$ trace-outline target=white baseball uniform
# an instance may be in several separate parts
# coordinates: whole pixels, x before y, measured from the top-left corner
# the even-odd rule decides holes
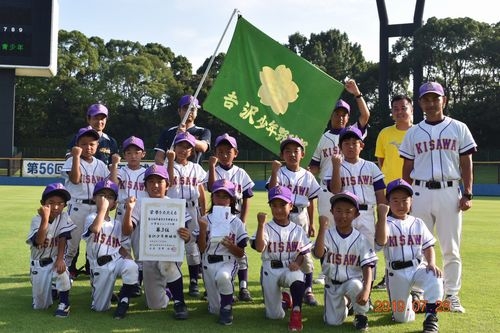
[[[414,287],[423,290],[424,300],[430,303],[435,303],[443,298],[443,282],[441,278],[436,277],[432,271],[426,271],[426,265],[423,261],[424,258],[423,251],[428,248],[434,245],[436,241],[422,220],[413,216],[408,215],[406,219],[402,220],[389,216],[387,219],[388,237],[386,245],[382,247],[377,245],[377,250],[383,249],[386,262],[386,281],[390,304],[394,304],[397,306],[391,306],[394,320],[398,322],[406,322],[415,320],[415,306],[412,302],[410,291]],[[398,311],[398,303],[405,304],[405,309],[402,311]]]
[[[429,230],[433,232],[435,226],[443,258],[445,295],[457,295],[461,286],[461,273],[462,267],[460,253],[460,247],[462,223],[462,213],[458,206],[462,195],[459,188],[459,182],[461,178],[460,163],[460,155],[474,153],[477,146],[470,131],[465,124],[446,116],[442,122],[432,125],[423,121],[409,129],[399,149],[401,157],[414,161],[414,167],[409,176],[414,180],[412,185],[414,193],[412,208],[412,214],[422,219],[426,224]]]
[[[88,215],[96,212],[96,207],[93,201],[93,191],[96,183],[108,177],[110,173],[105,163],[93,156],[91,164],[80,158],[80,163],[81,181],[77,184],[73,184],[69,179],[68,171],[69,173],[72,167],[73,157],[69,157],[65,162],[61,171],[61,175],[65,178],[65,187],[71,195],[71,199],[68,203],[68,213],[76,227],[72,232],[72,237],[68,242],[68,247],[66,259],[66,263],[69,268],[73,259],[76,255],[84,229],[85,221]]]
[[[285,312],[282,307],[282,288],[289,288],[296,281],[304,282],[304,274],[301,270],[291,271],[288,267],[290,263],[294,262],[299,254],[305,255],[310,252],[312,244],[309,239],[303,228],[294,223],[290,223],[286,226],[281,226],[272,220],[264,225],[264,239],[265,247],[261,255],[262,261],[261,278],[261,282],[266,312],[266,317],[272,319],[281,319],[285,317]]]
[[[186,199],[186,210],[190,213],[191,217],[187,227],[191,233],[198,228],[198,216],[201,216],[198,201],[200,194],[199,185],[203,184],[207,176],[206,172],[199,164],[188,161],[186,165],[183,165],[174,161],[174,174],[173,179],[170,179],[170,185],[167,191],[167,195],[171,198]],[[190,265],[200,265],[200,253],[193,237],[185,246],[187,263]]]
[[[212,239],[211,232],[214,224],[219,223],[228,223],[225,221],[215,221],[216,217],[212,214],[207,214],[206,218],[208,222],[207,235],[207,246],[202,256],[203,274],[204,285],[207,292],[208,308],[210,313],[215,314],[219,314],[221,298],[220,295],[232,295],[234,291],[233,283],[234,277],[238,269],[237,258],[225,246],[221,245],[219,239]],[[242,248],[246,247],[248,239],[248,235],[246,231],[243,222],[235,215],[228,216],[229,226],[228,235],[232,240],[232,242]],[[199,235],[199,229],[194,232],[195,237]]]
[[[354,227],[350,235],[340,235],[334,224],[326,231],[324,240],[325,250],[322,267],[325,278],[324,300],[325,298],[324,321],[329,325],[340,325],[345,321],[348,311],[345,296],[350,299],[355,313],[365,315],[369,308],[369,304],[360,305],[355,301],[358,294],[362,291],[363,285],[363,266],[368,265],[374,267],[378,259],[374,250],[369,241],[357,230]]]
[[[32,286],[33,309],[45,309],[53,304],[51,292],[53,279],[55,282],[55,286],[58,291],[69,291],[71,287],[69,274],[67,270],[59,275],[54,269],[54,263],[56,262],[59,242],[62,237],[67,239],[71,237],[71,232],[75,227],[66,211],[62,213],[51,222],[47,231],[44,244],[36,244],[37,235],[41,222],[41,216],[37,215],[32,219],[30,231],[27,238],[26,243],[30,245],[31,250],[30,265],[30,275]]]
[[[109,221],[104,220],[101,230],[98,234],[92,233],[89,228],[98,214],[94,213],[87,217],[84,230],[82,237],[87,243],[87,258],[89,261],[91,272],[92,301],[91,308],[96,311],[104,311],[109,309],[111,305],[111,299],[115,282],[118,276],[122,277],[123,284],[133,285],[138,283],[138,267],[134,260],[123,258],[119,252],[121,245],[129,241],[129,238],[122,235],[122,225],[120,221],[111,217]]]

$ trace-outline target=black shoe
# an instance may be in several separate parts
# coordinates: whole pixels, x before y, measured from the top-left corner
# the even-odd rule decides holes
[[[183,302],[177,302],[175,303],[174,304],[174,315],[175,319],[184,320],[188,318],[188,310],[186,304]]]
[[[418,313],[425,313],[425,309],[426,310],[424,305],[425,303],[423,300],[423,296],[420,292],[412,290],[410,293],[412,298],[413,309],[415,309],[415,305],[418,304],[418,308],[417,311],[414,312]]]
[[[309,291],[305,293],[304,298],[304,303],[310,306],[317,306],[318,304],[317,300],[316,300],[314,295],[312,291]]]
[[[428,314],[426,318],[423,323],[423,333],[433,333],[438,332],[439,327],[438,324],[438,319],[436,315],[434,314]]]
[[[142,296],[141,295],[141,288],[139,284],[134,284],[133,287],[133,289],[131,293],[130,297],[134,298]]]
[[[253,301],[252,300],[251,294],[247,288],[241,288],[239,292],[239,297],[238,297],[240,301],[249,302]]]
[[[373,287],[373,289],[385,290],[387,286],[386,285],[385,278],[383,278],[378,284]]]
[[[362,331],[367,331],[368,329],[368,320],[367,316],[362,315],[358,314],[359,315],[355,315],[355,317],[353,323],[356,329]]]
[[[233,321],[232,307],[231,309],[227,309],[221,308],[220,310],[219,323],[223,325],[231,325]]]
[[[129,307],[129,303],[125,302],[120,302],[117,307],[113,315],[115,319],[122,319],[124,318]]]
[[[192,297],[199,297],[200,295],[199,291],[198,284],[194,282],[190,282],[189,289],[189,290],[188,294]]]

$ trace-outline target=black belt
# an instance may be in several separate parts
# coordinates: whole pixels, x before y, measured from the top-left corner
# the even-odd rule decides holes
[[[224,261],[224,255],[208,255],[207,258],[208,263],[211,264],[220,262]],[[232,258],[229,256],[225,256],[229,259]]]
[[[398,270],[406,268],[411,267],[414,265],[414,261],[412,260],[408,261],[392,261],[390,265],[393,270]],[[417,262],[420,263],[420,261],[418,258]]]
[[[298,213],[302,211],[302,209],[300,209],[296,206],[294,205],[291,211],[291,213]]]
[[[331,284],[334,285],[340,285],[344,283],[344,282],[336,280],[331,280]]]
[[[113,260],[113,259],[111,255],[104,255],[97,258],[97,264],[100,266],[102,266],[108,263]]]
[[[38,260],[39,264],[40,267],[44,267],[52,263],[53,263],[53,259],[51,258],[43,258],[45,259],[40,259]],[[34,267],[34,261],[33,261],[31,263]]]
[[[196,202],[194,201],[186,201],[186,208],[194,207],[196,206]]]
[[[443,182],[435,181],[429,181],[415,180],[415,185],[419,186],[423,186],[429,189],[439,189],[447,187],[452,187],[453,185],[453,181],[447,181]]]
[[[366,204],[359,204],[359,210],[368,210],[368,205]]]
[[[91,199],[82,199],[84,200],[79,199],[75,199],[75,202],[78,203],[91,205],[95,205],[95,201]]]
[[[284,268],[284,265],[282,261],[276,260],[271,260],[270,264],[271,268],[275,269],[280,268]]]

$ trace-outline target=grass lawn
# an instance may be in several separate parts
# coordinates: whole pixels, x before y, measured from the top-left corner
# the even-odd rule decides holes
[[[32,217],[36,212],[43,187],[15,186],[0,186],[0,208],[4,216],[0,244],[1,257],[0,262],[0,331],[13,332],[155,332],[163,331],[176,332],[219,332],[223,331],[248,332],[286,332],[288,320],[265,320],[259,280],[260,256],[253,250],[248,248],[249,267],[249,286],[254,299],[254,303],[236,303],[234,307],[234,324],[229,327],[218,325],[216,317],[208,314],[206,302],[186,296],[190,318],[186,321],[174,321],[171,306],[161,311],[146,310],[144,297],[133,299],[127,317],[120,321],[112,319],[113,308],[105,313],[96,313],[90,310],[90,290],[88,277],[80,276],[75,282],[71,291],[71,316],[65,320],[53,317],[54,306],[49,310],[37,311],[31,309],[31,286],[29,280],[29,247],[25,243]],[[498,255],[500,251],[500,232],[498,198],[487,198],[475,197],[473,209],[464,214],[462,249],[463,263],[463,287],[460,295],[467,314],[439,313],[441,332],[493,332],[500,328],[500,318],[495,290],[500,287],[498,276]],[[341,327],[328,327],[323,323],[322,286],[314,285],[314,289],[320,303],[318,307],[303,306],[304,331],[315,332],[354,332],[351,316]],[[418,314],[416,322],[405,324],[393,324],[389,313],[369,312],[370,332],[422,332],[423,314]],[[258,192],[252,201],[248,231],[252,235],[256,229],[255,215],[259,211],[269,212],[264,192]],[[372,294],[373,302],[387,300],[386,291],[375,290]],[[441,262],[439,248],[437,252],[438,261]],[[83,265],[83,257],[78,264]],[[315,265],[319,270],[319,261]]]

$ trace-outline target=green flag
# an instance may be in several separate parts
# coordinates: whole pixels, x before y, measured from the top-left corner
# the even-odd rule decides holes
[[[318,68],[269,37],[240,16],[230,45],[221,69],[212,88],[203,104],[203,108],[272,152],[279,155],[279,143],[289,135],[299,137],[304,142],[306,154],[302,164],[307,165],[322,134],[336,102],[344,88],[342,84],[329,76]]]

